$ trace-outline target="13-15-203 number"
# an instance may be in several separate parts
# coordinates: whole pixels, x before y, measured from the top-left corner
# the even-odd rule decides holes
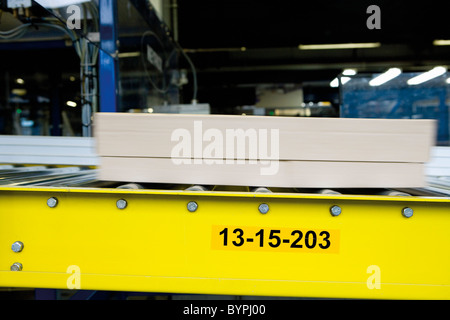
[[[246,238],[244,234],[244,230],[240,228],[235,228],[232,232],[234,236],[232,241],[229,236],[229,228],[226,227],[218,233],[223,237],[223,246],[228,246],[230,241],[231,240],[231,246],[240,247],[247,243],[258,241],[258,244],[261,248],[267,245],[273,248],[276,248],[283,244],[287,244],[291,248],[303,248],[303,246],[310,250],[317,246],[322,249],[326,249],[331,246],[330,233],[326,230],[318,232],[311,230],[304,232],[300,230],[294,230],[291,232],[289,237],[281,237],[281,230],[269,230],[261,229],[254,234],[254,238],[252,237]],[[265,237],[268,233],[268,238]]]

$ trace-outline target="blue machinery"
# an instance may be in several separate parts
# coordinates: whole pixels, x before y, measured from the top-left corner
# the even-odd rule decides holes
[[[354,77],[351,81],[340,87],[342,100],[341,103],[341,117],[358,118],[376,118],[399,119],[433,119],[437,120],[437,134],[436,138],[438,145],[448,146],[450,143],[450,130],[449,125],[450,114],[447,100],[450,96],[449,85],[444,81],[448,76],[448,74],[418,86],[408,86],[405,81],[413,75],[409,74],[402,74],[390,84],[390,82],[379,87],[371,87],[368,85],[369,77],[361,76]]]

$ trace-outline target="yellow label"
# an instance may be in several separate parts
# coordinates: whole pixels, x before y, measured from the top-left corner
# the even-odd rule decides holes
[[[212,235],[211,248],[215,250],[259,251],[275,252],[308,253],[339,253],[339,246],[340,234],[339,230],[316,229],[296,228],[267,228],[243,226],[218,226],[214,225],[212,228]]]

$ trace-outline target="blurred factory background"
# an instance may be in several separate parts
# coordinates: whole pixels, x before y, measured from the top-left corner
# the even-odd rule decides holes
[[[163,112],[276,115],[322,117],[413,118],[438,119],[438,145],[449,145],[449,94],[450,36],[444,3],[418,6],[406,1],[301,1],[247,1],[169,0],[17,1],[1,0],[0,8],[0,134],[86,136],[92,135],[91,118],[93,112]],[[432,75],[416,82],[409,80],[431,70]],[[370,82],[383,73],[385,78]]]

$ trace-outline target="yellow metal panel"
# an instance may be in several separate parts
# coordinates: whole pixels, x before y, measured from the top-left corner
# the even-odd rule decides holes
[[[450,199],[438,198],[284,194],[266,194],[219,192],[196,192],[107,189],[12,188],[2,187],[0,194],[0,287],[30,287],[215,294],[323,297],[353,298],[450,299]],[[301,251],[290,247],[295,237],[290,233],[295,230],[301,230],[304,236],[311,229],[317,237],[314,248],[308,251],[303,237]],[[335,253],[316,248],[325,237],[318,234],[324,230],[330,232],[330,241],[339,248]],[[280,241],[290,241],[274,248],[267,245],[276,242],[276,238],[268,239],[271,230],[280,230]],[[221,235],[216,234],[225,228],[229,228],[228,248],[220,248]],[[240,242],[233,230],[238,228],[243,231],[244,243],[239,247],[233,247],[232,241]],[[10,246],[16,241],[23,241],[24,247],[21,252],[13,252]],[[414,211],[412,218],[406,218],[400,213],[404,207],[411,207]],[[338,216],[331,216],[329,208],[334,205],[340,206],[343,212]],[[264,249],[254,244],[261,239],[255,233],[264,229]],[[269,213],[261,214],[257,209],[260,203],[269,204]],[[50,208],[46,202],[49,197],[56,197],[58,201],[56,208]],[[187,211],[188,201],[196,201],[198,208],[195,212]],[[115,202],[124,198],[127,202],[126,209],[118,209]],[[17,262],[23,266],[22,271],[10,271],[11,265]],[[310,237],[309,245],[315,242]]]

